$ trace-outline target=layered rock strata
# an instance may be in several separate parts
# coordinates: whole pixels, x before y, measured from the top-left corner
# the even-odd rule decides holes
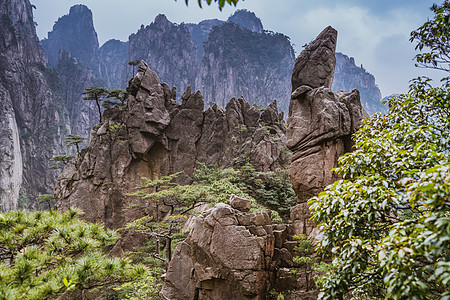
[[[176,92],[175,88],[170,89],[167,84],[161,83],[155,72],[142,61],[137,73],[130,83],[128,90],[130,94],[126,110],[113,109],[105,111],[104,120],[92,133],[90,144],[74,162],[68,164],[59,178],[55,191],[55,196],[60,210],[72,205],[85,211],[85,219],[104,222],[109,227],[116,228],[133,218],[121,209],[135,203],[137,200],[123,195],[133,190],[143,176],[155,179],[161,176],[183,171],[178,179],[179,183],[190,183],[193,178],[193,172],[197,161],[226,167],[234,164],[235,158],[248,159],[258,170],[269,171],[287,163],[288,157],[281,149],[285,142],[285,130],[282,113],[278,113],[276,101],[262,112],[251,106],[243,99],[231,99],[225,109],[216,105],[204,111],[204,99],[199,91],[192,93],[189,87],[181,97],[182,104],[175,102]]]
[[[353,144],[350,136],[360,128],[362,119],[367,116],[360,102],[359,92],[355,89],[349,93],[344,91],[332,92],[331,88],[335,66],[335,50],[337,38],[337,31],[331,27],[327,27],[318,36],[297,58],[294,67],[292,77],[292,91],[288,117],[287,146],[293,153],[289,174],[299,204],[291,210],[291,218],[295,219],[296,232],[310,234],[313,229],[313,225],[308,223],[309,213],[306,202],[310,198],[316,195],[327,186],[339,178],[330,170],[338,165],[338,158],[345,153],[351,151]]]

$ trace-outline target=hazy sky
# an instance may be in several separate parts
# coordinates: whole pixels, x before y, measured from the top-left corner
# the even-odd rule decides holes
[[[175,23],[190,22],[196,23],[205,19],[216,18],[224,20],[237,9],[247,9],[253,11],[261,20],[265,29],[283,33],[290,37],[297,54],[302,50],[301,46],[310,41],[326,26],[330,25],[338,30],[338,41],[337,50],[355,58],[357,65],[363,65],[365,69],[374,75],[383,97],[395,93],[407,91],[408,81],[417,75],[428,75],[435,78],[440,78],[446,75],[435,71],[414,68],[414,45],[409,42],[409,33],[423,24],[432,14],[429,8],[436,0],[265,0],[240,0],[236,8],[228,6],[220,12],[215,4],[208,8],[206,1],[201,10],[198,6],[197,0],[191,0],[187,8],[184,0],[29,0],[38,8],[34,11],[35,20],[38,24],[37,33],[41,39],[46,37],[58,17],[68,13],[71,6],[75,4],[85,4],[93,11],[94,23],[99,39],[100,45],[112,38],[127,41],[130,34],[136,32],[142,24],[149,25],[159,13],[165,14],[169,20]]]

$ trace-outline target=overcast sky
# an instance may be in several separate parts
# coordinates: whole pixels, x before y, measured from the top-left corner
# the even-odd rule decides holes
[[[383,97],[395,93],[406,92],[409,80],[419,75],[427,75],[437,79],[446,75],[435,71],[414,68],[414,45],[408,41],[410,32],[423,24],[432,14],[429,8],[434,3],[441,0],[284,0],[240,0],[236,8],[228,6],[220,12],[215,4],[208,8],[206,1],[201,10],[198,6],[197,0],[191,0],[187,8],[184,0],[30,0],[37,8],[34,12],[35,20],[38,24],[37,31],[39,38],[45,38],[58,17],[68,13],[71,6],[77,4],[85,4],[93,11],[94,23],[99,39],[100,45],[112,38],[127,41],[130,34],[136,32],[142,24],[149,25],[159,13],[165,14],[169,20],[175,23],[197,23],[205,19],[217,18],[225,21],[236,9],[247,9],[253,11],[261,20],[265,29],[283,33],[290,37],[297,55],[302,50],[301,46],[310,41],[326,26],[330,25],[338,30],[338,41],[337,50],[355,58],[357,65],[363,65],[365,69],[374,75]]]

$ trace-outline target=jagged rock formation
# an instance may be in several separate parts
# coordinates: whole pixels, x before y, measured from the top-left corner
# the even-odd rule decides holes
[[[354,88],[357,88],[360,93],[361,103],[365,110],[370,113],[379,112],[387,112],[387,106],[382,104],[382,95],[377,85],[376,85],[374,76],[365,70],[362,65],[360,67],[356,66],[354,58],[350,57],[350,58],[344,54],[336,52],[336,64],[334,78],[332,86],[333,91],[342,90],[350,91]]]
[[[47,56],[49,64],[55,68],[58,66],[59,56],[61,50],[67,50],[85,66],[91,66],[94,70],[98,65],[98,51],[99,47],[97,34],[94,28],[92,14],[89,8],[84,5],[79,4],[71,7],[68,15],[62,16],[55,24],[52,31],[48,33],[48,38],[42,41],[42,45]]]
[[[87,220],[104,222],[108,227],[118,228],[132,217],[121,209],[134,203],[135,199],[123,195],[133,190],[134,186],[140,182],[140,177],[158,178],[163,175],[184,171],[178,180],[182,183],[190,183],[192,176],[196,161],[223,166],[233,166],[234,159],[240,155],[248,155],[251,163],[259,170],[272,170],[287,162],[287,155],[280,150],[285,141],[284,134],[285,128],[275,102],[262,113],[242,99],[231,99],[225,110],[216,105],[204,111],[204,101],[200,92],[191,93],[190,87],[182,96],[182,104],[175,102],[175,89],[169,89],[168,85],[160,82],[155,72],[142,61],[137,73],[130,83],[128,103],[126,110],[109,110],[105,112],[103,124],[93,132],[89,147],[83,151],[76,162],[68,164],[59,179],[54,193],[60,210],[71,205],[83,209]]]
[[[163,287],[160,294],[164,300],[175,299],[180,300],[197,299],[201,300],[224,299],[270,299],[269,291],[281,292],[285,295],[285,299],[317,299],[317,292],[314,288],[311,273],[300,272],[299,265],[293,261],[293,257],[297,255],[293,248],[299,243],[292,239],[293,227],[287,224],[273,224],[268,210],[252,213],[246,213],[248,207],[244,206],[243,210],[236,209],[232,199],[230,199],[231,206],[221,203],[201,214],[195,221],[187,238],[176,246],[172,259],[169,264]],[[297,293],[290,292],[295,289]]]
[[[139,59],[147,61],[162,80],[171,86],[175,86],[184,91],[188,85],[194,86],[195,77],[198,71],[198,67],[197,50],[191,39],[189,31],[185,24],[176,25],[167,20],[166,15],[158,15],[152,23],[144,28],[143,24],[137,33],[129,35],[128,61]],[[123,79],[127,81],[130,77],[129,68],[123,72]]]
[[[54,73],[45,66],[46,62],[35,31],[31,4],[26,0],[0,0],[0,138],[0,210],[16,209],[18,205],[19,188],[23,188],[22,198],[27,194],[33,197],[40,193],[45,193],[51,191],[56,173],[48,170],[49,160],[53,154],[65,152],[63,137],[67,127],[67,120],[63,115],[61,99],[57,93],[56,83],[57,79]]]
[[[228,18],[227,22],[231,22],[237,24],[242,28],[244,28],[256,33],[263,33],[264,29],[261,21],[253,12],[246,10],[237,10],[235,13]]]
[[[260,34],[244,29],[233,23],[225,23],[221,26],[212,28],[204,45],[204,50],[201,68],[196,80],[196,88],[200,89],[206,100],[214,102],[223,107],[232,95],[244,96],[250,103],[256,103],[264,107],[274,99],[288,99],[290,89],[288,84],[294,57],[294,52],[288,38],[281,34],[264,33]],[[283,111],[287,111],[287,103],[281,100],[279,104]]]
[[[290,169],[290,178],[297,196],[298,205],[291,210],[291,218],[298,219],[294,224],[298,233],[310,234],[313,227],[307,222],[309,214],[306,203],[309,198],[318,194],[324,187],[338,179],[335,174],[330,172],[332,168],[336,167],[338,158],[345,153],[351,151],[353,144],[350,136],[361,126],[361,120],[367,115],[360,103],[359,92],[355,89],[349,93],[342,91],[332,93],[331,88],[335,66],[335,51],[337,36],[337,31],[331,27],[327,27],[318,36],[296,59],[292,77],[292,92],[288,119],[287,146],[293,153]]]

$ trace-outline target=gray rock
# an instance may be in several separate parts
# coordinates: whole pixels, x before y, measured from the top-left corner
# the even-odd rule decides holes
[[[248,228],[231,221],[236,219],[239,213],[230,206],[223,204],[218,204],[213,208],[201,214],[194,223],[192,230],[184,242],[177,245],[172,259],[169,265],[162,290],[160,294],[163,299],[216,299],[265,299],[271,286],[270,279],[273,273],[273,266],[270,262],[274,251],[274,236],[263,229],[251,229],[258,231],[258,235],[252,234]]]
[[[329,25],[317,37],[314,41],[310,43],[295,60],[294,67],[292,74],[292,91],[295,91],[299,87],[304,86],[308,86],[312,88],[324,87],[331,88],[332,84],[336,60],[335,55],[335,51],[337,39],[337,31]]]

